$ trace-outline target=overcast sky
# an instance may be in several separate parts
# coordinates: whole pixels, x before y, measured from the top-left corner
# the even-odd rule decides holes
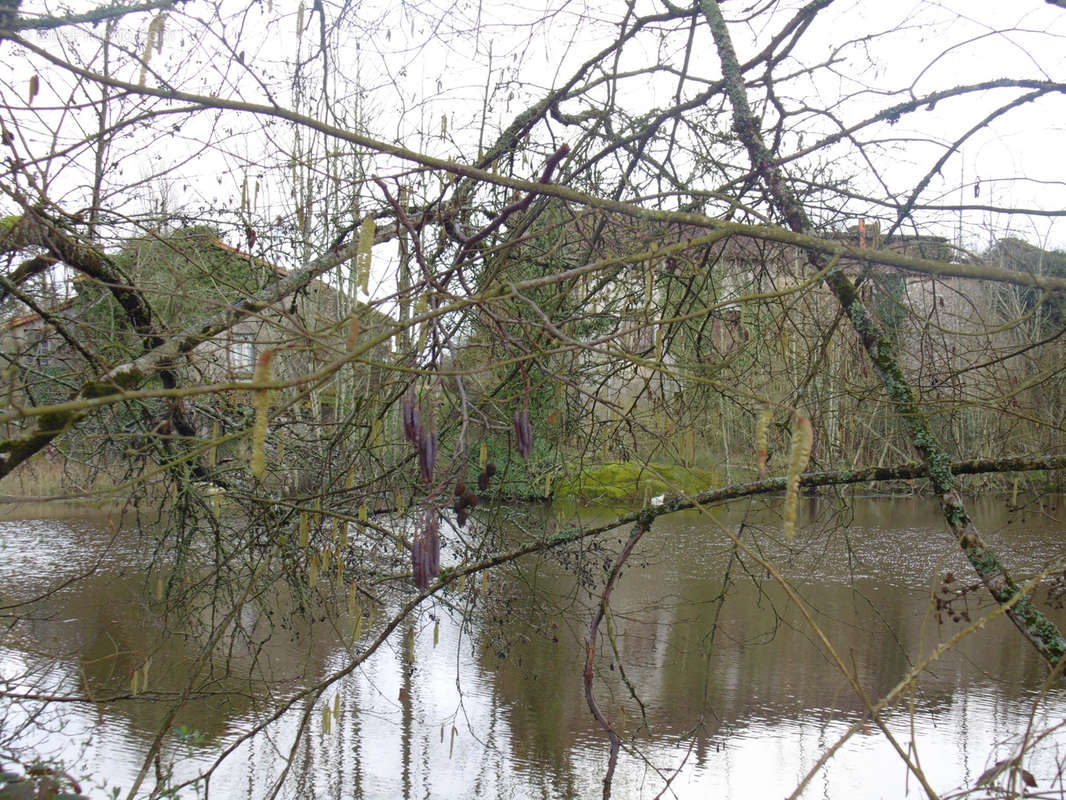
[[[422,152],[471,162],[520,111],[568,78],[577,66],[610,42],[626,9],[624,4],[558,3],[557,7],[459,1],[445,9],[435,4],[326,3],[329,22],[339,21],[328,79],[329,109],[324,108],[317,48],[319,16],[292,4],[222,2],[217,6],[194,0],[168,16],[161,46],[150,58],[149,86],[167,82],[189,91],[257,102],[274,101]],[[823,12],[779,71],[779,94],[791,109],[828,108],[839,123],[853,124],[888,105],[939,89],[1004,77],[1066,81],[1066,12],[1038,0],[1007,5],[989,0],[897,3],[840,0]],[[168,210],[239,209],[244,192],[249,213],[262,223],[293,218],[293,154],[331,155],[363,209],[381,202],[371,187],[357,183],[360,170],[388,175],[410,168],[391,159],[356,159],[355,149],[252,116],[206,112],[190,121],[175,116],[155,120],[151,129],[129,129],[115,143],[111,181],[127,211],[166,200]],[[931,205],[1011,206],[1052,211],[1066,209],[1066,160],[1061,158],[1066,102],[1060,93],[1013,110],[973,134],[928,185],[921,199]],[[936,107],[863,132],[865,150],[842,144],[819,156],[818,164],[873,198],[902,200],[953,141],[997,106],[1020,93],[1016,89],[940,102]],[[11,58],[3,101],[13,107],[24,101],[29,75],[38,72],[42,84],[31,115],[19,114],[20,127],[38,157],[46,151],[56,130],[59,143],[75,142],[94,128],[93,109],[71,110],[71,103],[88,99],[62,71],[35,58]],[[954,237],[961,224],[964,244],[979,250],[997,236],[1016,235],[1046,246],[1066,247],[1066,232],[1056,217],[1009,214],[977,208],[962,212],[929,210],[916,215],[924,230]],[[683,28],[638,36],[610,66],[620,71],[683,63],[691,46],[689,95],[721,74],[706,26],[701,24],[690,42]],[[678,86],[673,76],[661,72],[618,82],[616,98],[632,117],[669,105]],[[53,200],[83,206],[93,150],[83,147],[50,166]],[[793,2],[732,28],[741,60],[760,49],[801,4]],[[99,66],[99,41],[105,26],[29,35],[30,41],[61,45],[67,55]],[[529,160],[515,167],[533,178],[553,144],[578,136],[575,128],[539,128]],[[809,144],[838,126],[823,114],[799,113],[793,126],[804,134],[785,142],[785,149]],[[140,55],[151,17],[139,14],[120,21],[111,40]],[[891,207],[841,199],[839,213],[892,220]],[[120,77],[136,82],[142,69],[135,58],[112,56]],[[562,107],[577,114],[607,96],[605,85]],[[153,99],[126,101],[125,112],[157,111],[166,105]],[[817,158],[789,163],[789,172],[803,178]],[[435,177],[410,185],[433,197],[441,182]],[[837,62],[808,77],[801,69],[825,61],[834,52]],[[691,165],[692,187],[715,188],[698,169]],[[746,3],[724,3],[727,18],[750,12]],[[641,1],[638,13],[661,11],[663,6]],[[319,205],[316,214],[338,214],[338,210]],[[36,4],[28,0],[22,11],[32,15]]]

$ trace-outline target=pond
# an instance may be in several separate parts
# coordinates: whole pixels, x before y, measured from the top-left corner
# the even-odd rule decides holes
[[[59,760],[93,797],[129,790],[160,727],[166,732],[160,758],[141,791],[145,796],[158,778],[171,787],[211,769],[209,781],[182,789],[180,797],[268,798],[283,775],[278,798],[600,798],[609,750],[607,736],[591,715],[584,696],[585,643],[604,576],[627,531],[559,553],[530,558],[423,605],[365,664],[314,697],[310,716],[303,701],[213,767],[219,753],[274,714],[279,699],[351,663],[350,641],[333,625],[272,624],[256,651],[224,651],[207,670],[208,678],[172,717],[167,712],[201,651],[202,639],[155,616],[144,566],[150,554],[140,536],[97,519],[0,521],[2,611],[21,618],[0,640],[2,738],[29,757]],[[612,786],[614,798],[786,797],[850,726],[858,727],[809,782],[803,797],[925,797],[925,791],[896,754],[892,740],[916,759],[931,787],[945,796],[974,784],[991,765],[1025,750],[1020,763],[1046,792],[1066,792],[1060,773],[1066,760],[1066,691],[1046,686],[1046,671],[1033,649],[999,616],[922,669],[915,683],[882,713],[880,729],[810,623],[818,625],[871,703],[885,695],[938,646],[994,610],[983,591],[961,591],[971,580],[931,499],[812,500],[796,540],[783,543],[775,505],[739,504],[710,516],[691,512],[660,518],[636,548],[611,597],[610,636],[598,641],[593,692],[601,711],[626,738]],[[1013,512],[1001,498],[973,502],[972,513],[1020,579],[1037,575],[1066,558],[1056,499],[1032,500]],[[586,509],[537,507],[507,537],[517,540],[566,518],[598,523],[610,515]],[[760,560],[735,548],[725,529],[778,569],[811,617],[807,620]],[[1041,606],[1056,605],[1063,584],[1061,563],[1036,592]],[[254,664],[260,682],[235,680],[235,664]],[[122,696],[110,703],[55,702],[56,697]]]

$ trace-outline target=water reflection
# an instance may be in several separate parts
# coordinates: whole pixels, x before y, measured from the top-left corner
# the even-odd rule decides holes
[[[787,795],[818,757],[866,710],[800,612],[756,559],[736,549],[717,524],[736,532],[753,551],[778,566],[871,698],[878,699],[963,623],[937,622],[931,597],[944,573],[966,574],[932,501],[868,499],[845,504],[823,499],[808,509],[812,521],[792,545],[780,542],[776,505],[739,504],[712,521],[696,512],[658,520],[635,552],[611,599],[611,642],[598,642],[596,697],[605,714],[632,738],[613,785],[615,798],[655,797],[667,784],[677,797]],[[288,755],[294,754],[282,797],[599,797],[607,753],[606,736],[588,714],[581,688],[586,636],[598,585],[624,533],[562,553],[530,558],[493,575],[487,595],[473,584],[425,608],[364,665],[317,700],[341,712],[326,734],[317,712],[301,727],[301,706],[237,749],[210,777],[209,789],[218,796],[258,798],[268,795]],[[114,533],[97,520],[2,522],[4,606],[83,575],[76,583],[34,604],[28,619],[5,635],[0,666],[7,693],[2,725],[7,736],[45,706],[17,695],[44,689],[90,697],[113,693],[150,659],[150,689],[161,694],[102,705],[63,704],[17,734],[22,744],[81,767],[97,785],[130,786],[168,705],[158,701],[179,690],[202,641],[195,635],[162,635],[167,622],[154,616],[135,532]],[[930,781],[939,791],[966,784],[1018,743],[1026,731],[1058,726],[1066,715],[1066,696],[1059,690],[1040,695],[1045,668],[1018,635],[1000,618],[926,669],[913,692],[885,715],[890,730],[905,747],[912,742]],[[251,665],[280,696],[351,663],[343,638],[329,624],[291,631],[251,617],[244,621],[259,647],[228,654],[211,672],[210,690],[180,709],[160,763],[173,766],[172,783],[196,777],[237,734],[270,716],[275,705],[266,685],[245,679]],[[870,722],[818,773],[806,796],[868,797],[922,795],[878,727]],[[1022,579],[1064,556],[1059,522],[1049,504],[1014,513],[991,499],[973,509]],[[1064,738],[1057,732],[1044,740],[1025,764],[1045,789],[1056,779]],[[973,619],[991,610],[982,592],[960,599]],[[531,512],[597,520],[592,510],[558,508]]]

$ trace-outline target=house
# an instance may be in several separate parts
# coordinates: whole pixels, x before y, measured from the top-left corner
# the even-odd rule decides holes
[[[275,352],[273,376],[278,379],[306,377],[345,357],[354,319],[360,341],[393,333],[392,319],[338,290],[327,281],[319,278],[282,304],[245,318],[193,350],[176,367],[186,385],[251,379],[259,355],[267,348]],[[64,289],[70,296],[47,309],[48,319],[36,313],[19,313],[0,325],[0,356],[8,362],[6,395],[30,406],[63,399],[87,376],[86,353],[107,367],[136,358],[143,350],[142,337],[126,325],[124,315],[109,289],[79,275]],[[285,270],[224,244],[215,229],[200,226],[129,240],[112,259],[136,284],[152,307],[156,329],[165,337],[168,329],[178,330],[285,275]],[[337,404],[372,395],[385,379],[382,367],[392,360],[388,337],[368,354],[308,389],[300,413],[320,421],[334,418]],[[193,412],[219,419],[209,408],[212,394],[193,399]]]

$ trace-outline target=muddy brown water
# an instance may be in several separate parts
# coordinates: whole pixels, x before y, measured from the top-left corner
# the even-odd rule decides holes
[[[776,504],[738,504],[709,516],[693,512],[660,518],[636,549],[612,596],[610,621],[614,644],[600,640],[595,691],[600,708],[627,738],[612,788],[614,798],[784,797],[854,722],[861,726],[814,776],[803,796],[865,798],[925,796],[811,626],[757,557],[736,551],[724,528],[780,571],[872,701],[881,698],[938,645],[994,609],[981,592],[965,594],[938,620],[933,597],[949,572],[961,587],[971,580],[945,531],[936,503],[926,499],[813,500],[795,541],[782,543]],[[595,604],[586,584],[599,582],[626,532],[621,530],[592,547],[526,560],[489,578],[493,589],[467,586],[468,597],[493,598],[489,613],[465,613],[463,594],[427,604],[362,667],[326,691],[299,735],[302,705],[241,746],[213,770],[206,791],[218,798],[266,798],[290,753],[293,761],[279,796],[293,798],[600,798],[609,745],[585,704],[582,680],[587,632]],[[129,788],[165,715],[165,704],[138,699],[104,705],[33,702],[15,694],[116,692],[151,651],[149,688],[169,691],[198,653],[198,637],[174,632],[161,640],[146,595],[144,542],[97,519],[0,521],[0,607],[62,589],[16,612],[25,620],[0,638],[0,734],[23,755],[61,760],[95,797]],[[943,796],[973,784],[992,763],[1018,755],[1043,792],[1065,793],[1060,772],[1066,759],[1066,690],[1046,687],[1043,663],[1010,625],[997,617],[925,668],[910,690],[884,712],[883,723],[899,745],[915,754],[930,785]],[[274,687],[218,683],[218,693],[185,706],[171,723],[161,764],[173,784],[199,775],[234,738],[274,712],[275,698],[349,664],[351,654],[328,626],[315,626],[306,636],[268,641],[255,656]],[[971,502],[973,513],[1019,579],[1064,569],[1066,534],[1058,498],[1029,499],[1022,510],[1010,511],[1002,498]],[[564,519],[594,522],[610,517],[606,511],[559,507],[533,510],[509,536],[516,540]],[[1036,592],[1042,607],[1055,600],[1061,583],[1048,578]],[[318,706],[336,702],[340,714],[325,733]],[[204,796],[203,783],[180,796]]]

